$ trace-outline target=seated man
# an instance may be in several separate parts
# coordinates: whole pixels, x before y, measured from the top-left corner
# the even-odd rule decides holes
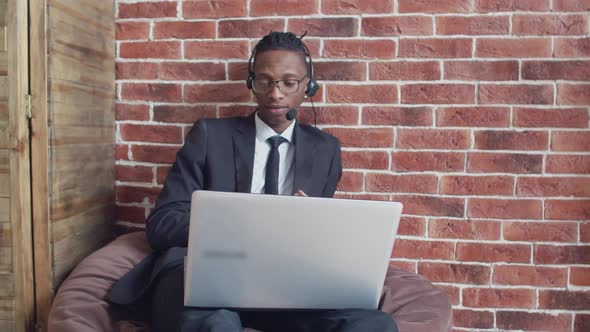
[[[378,310],[317,310],[312,312],[200,310],[183,306],[183,264],[188,238],[191,195],[196,190],[207,190],[324,197],[332,197],[342,173],[340,144],[336,138],[313,127],[299,123],[294,119],[296,110],[305,99],[317,92],[318,86],[313,77],[312,63],[307,63],[308,51],[300,39],[291,33],[271,32],[256,45],[249,63],[248,87],[253,90],[258,104],[257,110],[248,117],[200,120],[195,124],[178,154],[156,203],[147,220],[147,238],[154,252],[120,281],[111,291],[110,298],[113,303],[123,304],[138,301],[151,301],[151,323],[154,331],[241,331],[243,326],[265,331],[397,331],[396,324],[390,316]]]

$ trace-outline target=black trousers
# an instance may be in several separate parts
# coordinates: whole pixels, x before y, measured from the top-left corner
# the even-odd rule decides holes
[[[371,332],[398,332],[394,319],[385,313],[377,310],[348,309],[344,310],[285,311],[250,311],[206,310],[184,307],[183,302],[183,265],[168,271],[162,272],[156,283],[152,299],[151,322],[152,330],[156,332],[162,331],[205,332],[241,332],[243,326],[265,332],[279,331],[284,332],[299,331],[304,332],[319,331],[350,332],[354,331]]]

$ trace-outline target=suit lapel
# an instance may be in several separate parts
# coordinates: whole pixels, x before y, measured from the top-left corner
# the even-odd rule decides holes
[[[233,142],[237,191],[239,192],[250,193],[251,188],[253,169],[256,131],[255,129],[254,114],[253,114],[243,120],[233,133]]]
[[[295,157],[295,169],[293,187],[293,192],[296,192],[301,189],[305,192],[310,192],[309,187],[311,183],[313,164],[314,158],[315,144],[316,142],[304,131],[300,127],[297,123],[294,129]]]

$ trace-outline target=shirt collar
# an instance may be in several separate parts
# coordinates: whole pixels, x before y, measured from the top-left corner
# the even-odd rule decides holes
[[[258,112],[256,112],[255,116],[256,138],[261,141],[265,142],[269,138],[278,134],[270,127],[259,117]],[[294,120],[289,127],[284,130],[280,135],[281,136],[291,143],[293,143],[293,134],[296,120]]]

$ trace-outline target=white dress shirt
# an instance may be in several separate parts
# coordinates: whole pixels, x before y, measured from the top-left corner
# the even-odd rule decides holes
[[[266,140],[273,136],[278,135],[275,131],[260,119],[257,113],[255,115],[256,139],[251,189],[251,193],[264,193],[266,166],[267,160],[271,149],[270,145]],[[279,195],[293,195],[294,163],[293,164],[295,149],[292,139],[295,122],[294,120],[289,127],[280,135],[288,141],[280,144],[278,148],[280,155],[278,183],[278,191]]]

